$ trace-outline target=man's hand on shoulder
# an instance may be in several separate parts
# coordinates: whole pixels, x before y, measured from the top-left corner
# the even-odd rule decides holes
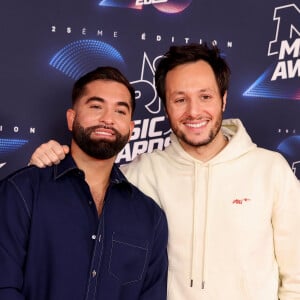
[[[54,164],[59,164],[61,160],[63,160],[70,150],[68,146],[66,145],[60,145],[57,141],[53,140],[51,140],[46,143],[42,144],[36,149],[32,155],[30,160],[29,165],[34,165],[40,168],[44,168],[44,167],[53,165]]]

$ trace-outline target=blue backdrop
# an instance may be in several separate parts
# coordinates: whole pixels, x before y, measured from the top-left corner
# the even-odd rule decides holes
[[[64,143],[68,142],[70,137],[66,127],[65,112],[70,105],[71,88],[75,80],[86,72],[100,65],[113,65],[123,71],[137,89],[137,110],[134,117],[136,126],[132,139],[118,158],[118,162],[127,163],[140,153],[163,147],[169,143],[169,126],[159,99],[154,88],[153,76],[157,60],[172,44],[199,43],[204,41],[217,44],[225,55],[232,69],[232,77],[225,117],[238,117],[243,121],[254,141],[260,146],[281,152],[286,157],[299,179],[300,169],[296,167],[300,162],[300,121],[298,116],[300,112],[300,3],[295,1],[269,1],[247,0],[243,1],[191,0],[64,0],[42,1],[33,0],[29,1],[2,1],[0,13],[1,31],[0,79],[1,85],[0,120],[0,179],[16,169],[26,165],[34,149],[40,144],[52,138]]]

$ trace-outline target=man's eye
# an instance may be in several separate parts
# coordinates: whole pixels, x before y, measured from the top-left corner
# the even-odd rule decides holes
[[[99,105],[91,105],[90,108],[97,109],[101,109],[101,106]]]
[[[117,110],[115,111],[119,114],[126,115],[126,111],[122,110]]]
[[[201,99],[206,100],[212,99],[211,98],[211,96],[209,95],[203,95],[202,94]]]
[[[185,101],[185,99],[183,98],[179,98],[181,99],[177,99],[176,98],[175,103],[181,103]]]

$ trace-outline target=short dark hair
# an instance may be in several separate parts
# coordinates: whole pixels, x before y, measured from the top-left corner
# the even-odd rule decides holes
[[[78,79],[74,84],[72,92],[72,105],[74,105],[79,98],[83,95],[85,88],[87,84],[96,80],[105,80],[118,82],[124,85],[128,90],[131,96],[131,100],[132,116],[135,109],[135,91],[133,87],[124,75],[117,69],[113,67],[107,66],[101,66],[87,73]]]
[[[177,46],[171,46],[165,54],[160,60],[157,66],[155,76],[155,83],[158,94],[162,101],[165,106],[166,104],[166,100],[165,81],[167,73],[174,68],[180,65],[201,60],[206,61],[212,68],[215,75],[219,90],[222,97],[223,97],[229,86],[229,81],[231,72],[229,67],[226,61],[221,55],[220,50],[215,46],[208,47],[207,43],[199,44],[192,43],[187,45]]]

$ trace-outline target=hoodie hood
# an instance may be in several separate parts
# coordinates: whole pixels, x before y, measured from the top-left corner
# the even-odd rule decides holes
[[[216,164],[232,160],[237,158],[243,155],[257,147],[257,145],[253,143],[245,128],[242,123],[239,119],[223,119],[221,130],[226,137],[228,138],[229,142],[219,153],[207,162],[203,162],[193,157],[184,150],[181,145],[177,137],[172,133],[170,137],[173,148],[176,153],[177,161],[184,164],[196,163],[211,164]],[[165,150],[168,151],[168,148]]]

